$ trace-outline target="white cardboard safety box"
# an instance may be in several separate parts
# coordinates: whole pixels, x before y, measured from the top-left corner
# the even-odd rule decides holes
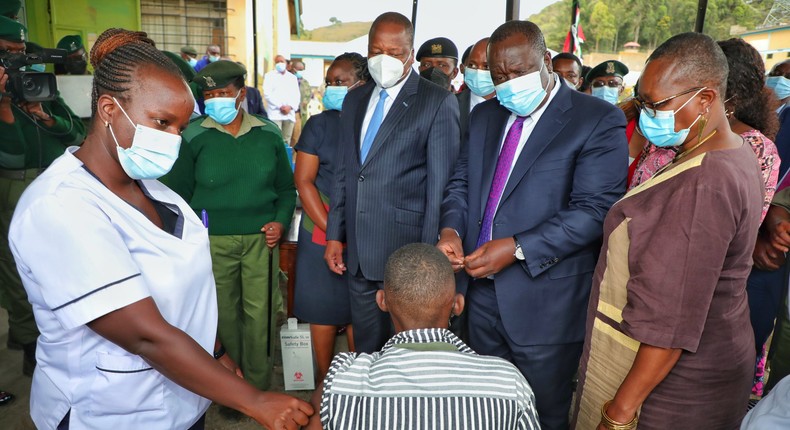
[[[297,324],[297,318],[289,318],[287,324],[283,326],[280,332],[283,367],[284,382],[285,390],[310,390],[315,389],[313,356],[311,338],[309,324]]]

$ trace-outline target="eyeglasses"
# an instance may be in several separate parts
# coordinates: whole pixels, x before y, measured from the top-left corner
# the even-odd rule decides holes
[[[670,101],[676,98],[696,91],[697,92],[702,91],[708,87],[695,87],[679,93],[666,98],[654,103],[644,101],[638,94],[633,100],[633,101],[637,108],[646,114],[650,117],[655,117],[658,107],[665,104]]]
[[[612,79],[608,81],[600,81],[602,80],[594,81],[592,82],[591,86],[594,87],[598,88],[602,87],[607,86],[611,88],[618,88],[622,86],[624,82],[614,79]]]

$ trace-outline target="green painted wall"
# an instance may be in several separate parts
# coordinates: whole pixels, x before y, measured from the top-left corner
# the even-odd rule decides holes
[[[73,34],[81,34],[86,45],[89,50],[98,35],[108,28],[117,27],[135,30],[141,30],[140,5],[140,0],[25,0],[29,39],[46,47],[54,47],[59,39],[66,35]]]

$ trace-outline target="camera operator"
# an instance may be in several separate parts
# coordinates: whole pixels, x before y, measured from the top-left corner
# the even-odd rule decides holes
[[[64,37],[57,43],[57,48],[67,51],[67,56],[63,64],[55,64],[55,74],[60,75],[84,75],[89,74],[87,71],[87,55],[80,35],[69,35]]]
[[[81,144],[85,136],[85,128],[81,120],[73,113],[59,96],[55,100],[35,103],[19,101],[19,95],[10,93],[8,70],[0,66],[0,304],[9,311],[9,346],[24,349],[23,373],[31,376],[35,366],[35,349],[38,333],[31,306],[28,301],[8,245],[8,229],[16,204],[24,189],[56,158],[63,154],[67,147]],[[5,16],[0,16],[0,57],[10,54],[26,53],[26,28],[18,22]]]

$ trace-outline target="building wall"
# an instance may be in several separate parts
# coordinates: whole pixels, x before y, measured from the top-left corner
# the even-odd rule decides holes
[[[25,4],[26,16],[29,32],[29,39],[44,46],[54,47],[63,36],[74,34],[80,34],[89,50],[100,33],[109,28],[118,27],[136,30],[140,30],[140,0],[26,0]]]
[[[742,38],[753,46],[759,51],[765,62],[766,70],[769,70],[776,64],[784,61],[790,59],[790,26],[785,26],[772,29],[768,29],[760,31],[748,32],[741,35]]]

